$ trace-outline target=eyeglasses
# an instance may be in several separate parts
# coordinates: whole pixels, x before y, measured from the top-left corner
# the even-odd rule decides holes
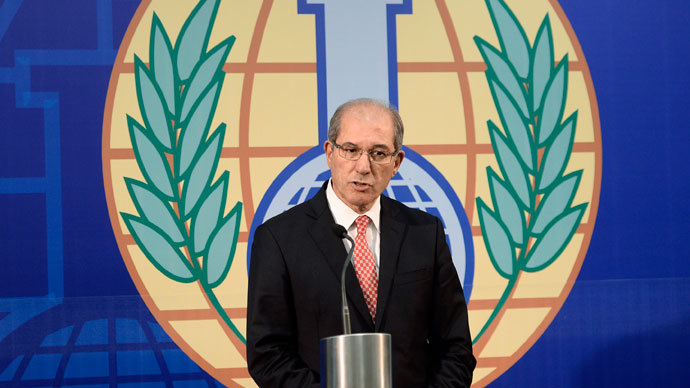
[[[354,161],[358,160],[365,151],[359,148],[351,146],[344,146],[333,142],[333,146],[338,149],[338,153],[342,158],[347,160]],[[395,152],[391,153],[380,150],[370,150],[366,152],[370,161],[376,164],[387,164],[391,162],[393,157],[398,154]]]

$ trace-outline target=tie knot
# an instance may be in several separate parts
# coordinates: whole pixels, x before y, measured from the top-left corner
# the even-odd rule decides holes
[[[370,220],[368,216],[364,215],[358,217],[355,221],[357,230],[357,233],[360,234],[366,233],[366,229]]]

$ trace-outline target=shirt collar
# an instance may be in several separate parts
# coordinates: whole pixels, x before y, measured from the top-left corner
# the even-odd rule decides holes
[[[329,207],[336,223],[342,225],[348,230],[351,226],[360,215],[366,215],[371,219],[371,223],[377,232],[380,231],[379,222],[380,224],[380,211],[381,207],[380,200],[380,196],[377,197],[373,205],[368,211],[363,214],[360,214],[356,212],[344,203],[336,194],[332,186],[332,180],[330,180],[326,189],[326,195]]]

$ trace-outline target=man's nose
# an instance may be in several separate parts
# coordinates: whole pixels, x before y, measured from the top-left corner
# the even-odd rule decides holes
[[[369,156],[367,152],[362,152],[362,153],[359,158],[356,162],[356,171],[361,174],[365,174],[370,172],[371,170],[371,164]]]

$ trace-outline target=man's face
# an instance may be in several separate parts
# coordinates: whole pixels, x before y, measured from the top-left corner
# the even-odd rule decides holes
[[[337,196],[346,204],[358,213],[364,213],[372,207],[375,201],[381,194],[397,171],[404,157],[402,149],[388,164],[375,164],[370,161],[367,152],[373,150],[383,151],[387,153],[394,153],[394,131],[392,118],[388,112],[379,106],[354,106],[342,115],[339,136],[335,142],[342,147],[358,148],[364,151],[358,160],[347,160],[340,156],[338,151],[330,141],[325,141],[324,146],[328,165],[331,171],[333,188]]]

